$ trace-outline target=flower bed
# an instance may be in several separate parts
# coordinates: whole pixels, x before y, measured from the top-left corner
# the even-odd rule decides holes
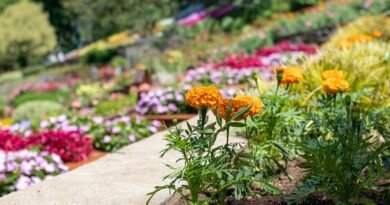
[[[43,180],[48,179],[56,175],[66,172],[68,169],[63,163],[61,159],[58,155],[44,151],[43,152],[31,151],[25,149],[21,149],[23,150],[6,152],[0,150],[0,196],[4,195],[11,192],[27,188],[27,187],[40,182]]]

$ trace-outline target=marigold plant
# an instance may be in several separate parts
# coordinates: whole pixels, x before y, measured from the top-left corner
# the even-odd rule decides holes
[[[303,78],[303,72],[301,68],[299,67],[288,67],[286,68],[276,68],[275,70],[277,74],[277,78],[280,83],[285,85],[296,84],[300,82]]]
[[[333,69],[334,70],[327,70],[322,73],[322,79],[325,80],[332,78],[339,79],[344,79],[344,73],[342,71]]]
[[[185,97],[186,103],[191,106],[197,108],[207,108],[212,107],[218,104],[222,98],[222,95],[218,89],[214,86],[198,86],[190,89],[187,93]]]
[[[336,94],[340,92],[347,92],[349,89],[349,84],[346,80],[342,79],[333,78],[329,78],[323,82],[323,88],[327,93]]]
[[[218,111],[221,117],[225,119],[231,119],[231,117],[235,115],[238,111],[246,107],[252,107],[245,114],[235,120],[239,121],[248,117],[251,117],[261,112],[261,100],[258,98],[252,96],[244,95],[239,95],[231,99],[223,99],[213,111],[216,113],[218,109]],[[229,117],[227,113],[228,112],[229,103],[231,103],[231,109]]]

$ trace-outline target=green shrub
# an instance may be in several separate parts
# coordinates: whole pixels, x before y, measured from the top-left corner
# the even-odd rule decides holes
[[[8,82],[12,81],[21,80],[23,77],[23,75],[21,71],[12,71],[10,72],[4,73],[0,75],[0,85],[1,85]]]
[[[125,60],[127,59],[120,56],[116,56],[112,58],[110,62],[110,64],[112,67],[116,67],[120,66],[122,68],[126,68],[128,64],[127,60]]]
[[[36,93],[30,92],[26,92],[19,95],[14,98],[11,103],[13,107],[17,107],[27,102],[40,100],[46,101],[50,101],[57,102],[63,104],[67,103],[69,100],[69,92],[67,91],[55,91],[53,92]]]
[[[304,197],[312,193],[320,191],[325,193],[333,198],[337,204],[357,204],[357,202],[366,201],[364,204],[375,204],[374,202],[364,198],[363,190],[377,189],[376,183],[379,179],[383,179],[385,175],[383,159],[389,154],[390,146],[390,141],[382,141],[382,136],[377,132],[375,128],[379,119],[377,113],[372,113],[364,114],[362,109],[349,95],[345,96],[341,95],[321,99],[318,111],[313,111],[308,113],[307,134],[308,139],[300,146],[304,152],[303,157],[305,161],[302,166],[308,174],[305,176],[305,180],[296,193]],[[388,133],[388,130],[381,133]]]
[[[116,55],[116,49],[112,48],[104,49],[99,49],[95,48],[87,52],[84,58],[87,64],[100,64],[109,63],[112,58]]]
[[[31,120],[33,124],[34,124],[38,123],[40,119],[47,116],[51,114],[57,114],[63,111],[63,106],[59,103],[54,102],[50,101],[38,100],[37,101],[33,101],[27,102],[21,105],[14,110],[12,117],[15,122],[17,122],[23,120]]]
[[[129,96],[114,100],[109,100],[101,102],[97,105],[95,109],[95,113],[99,115],[108,116],[126,114],[126,112],[129,108],[131,106],[135,105],[137,101],[137,96],[135,95],[131,95]]]
[[[350,90],[353,92],[361,92],[365,90],[369,91],[370,94],[361,99],[361,103],[373,106],[388,106],[390,102],[389,98],[390,94],[390,82],[385,79],[390,79],[390,45],[380,41],[374,41],[366,43],[358,43],[351,46],[353,47],[344,49],[335,47],[331,47],[324,49],[322,53],[307,61],[303,66],[305,72],[303,85],[307,93],[313,93],[321,91],[322,80],[321,73],[326,70],[333,69],[337,69],[343,71],[347,80],[350,84]],[[317,95],[308,95],[312,97]]]
[[[37,65],[39,66],[31,66],[22,70],[23,74],[23,76],[30,76],[38,74],[43,71],[44,71],[46,67],[42,65]]]

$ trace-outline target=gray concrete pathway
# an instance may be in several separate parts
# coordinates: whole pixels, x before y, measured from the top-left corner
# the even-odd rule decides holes
[[[144,205],[148,198],[146,194],[153,190],[156,185],[163,185],[162,178],[171,171],[163,165],[166,163],[174,163],[180,154],[171,152],[163,158],[160,158],[160,151],[164,148],[165,144],[163,137],[166,131],[156,134],[137,143],[125,147],[116,153],[110,154],[98,160],[81,167],[77,169],[50,179],[21,191],[15,192],[0,198],[0,205],[102,205]],[[152,204],[160,204],[169,198],[170,194],[166,191],[160,193],[154,197]],[[232,137],[232,141],[242,141],[242,138]],[[219,143],[223,143],[225,139],[222,136],[218,138]],[[197,118],[190,119],[191,124],[195,123]]]

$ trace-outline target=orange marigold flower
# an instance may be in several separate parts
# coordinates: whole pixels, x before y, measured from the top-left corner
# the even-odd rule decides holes
[[[301,68],[299,67],[288,67],[283,70],[283,76],[281,80],[281,84],[295,84],[300,82],[303,78],[303,72]]]
[[[341,92],[348,92],[349,88],[349,84],[346,80],[342,79],[334,78],[329,78],[323,82],[323,90],[324,88],[325,92],[335,94]]]
[[[322,79],[325,80],[332,78],[343,79],[344,79],[344,73],[342,71],[333,69],[334,70],[327,70],[322,73]]]
[[[238,121],[255,115],[261,112],[261,104],[262,104],[260,99],[252,96],[243,95],[239,95],[231,99],[224,99],[212,110],[215,114],[217,109],[221,117],[226,120],[227,118],[231,119],[239,110],[246,107],[251,106],[250,110],[240,117],[236,119],[234,119]],[[227,116],[227,112],[229,104],[230,101],[232,105],[230,116]]]
[[[190,89],[187,93],[185,97],[186,103],[191,106],[194,107],[198,108],[205,107],[212,107],[216,105],[220,102],[222,98],[222,94],[220,93],[219,89],[214,86],[198,86]]]
[[[338,47],[341,48],[350,48],[351,47],[351,43],[349,41],[345,40],[340,40],[338,43]]]
[[[378,30],[374,30],[372,33],[372,37],[373,36],[376,38],[378,38],[382,36],[382,32]]]

